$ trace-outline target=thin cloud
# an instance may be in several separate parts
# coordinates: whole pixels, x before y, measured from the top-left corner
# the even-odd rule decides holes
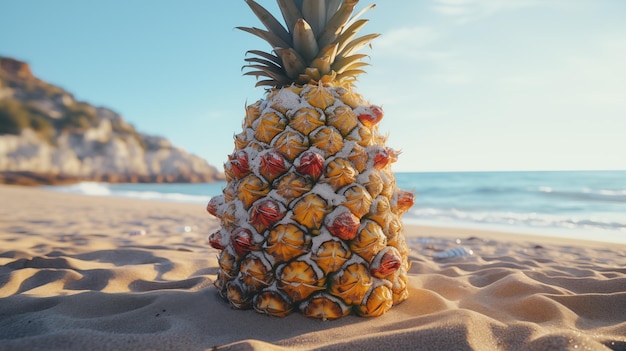
[[[470,68],[464,61],[459,59],[454,51],[437,49],[437,44],[444,39],[440,33],[429,27],[421,27],[416,26],[395,29],[390,31],[376,42],[377,56],[397,61],[402,61],[402,64],[389,64],[389,67],[397,67],[417,65],[415,61],[421,61],[421,65],[427,64],[431,67],[428,72],[416,70],[413,74],[419,74],[421,80],[428,80],[433,82],[453,85],[466,84],[472,81],[472,75],[468,73]],[[404,72],[410,76],[411,73]]]
[[[437,40],[439,37],[438,33],[433,29],[429,27],[423,27],[418,26],[414,27],[408,27],[393,29],[379,39],[377,41],[377,46],[385,50],[396,48],[403,46],[409,46],[418,48],[423,47]]]
[[[418,26],[414,27],[408,27],[393,29],[389,31],[375,42],[377,55],[394,57],[406,60],[432,60],[443,59],[451,56],[449,52],[433,50],[429,48],[433,43],[438,41],[440,37],[439,33],[429,27],[423,27]]]
[[[464,24],[480,20],[501,12],[524,8],[537,6],[541,5],[541,1],[535,0],[517,0],[513,1],[493,0],[434,0],[433,10],[438,13],[450,17],[455,18],[458,24]]]

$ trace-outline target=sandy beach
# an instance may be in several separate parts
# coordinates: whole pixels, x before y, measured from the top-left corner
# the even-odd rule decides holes
[[[212,284],[217,272],[217,252],[207,244],[207,236],[219,226],[202,205],[88,196],[51,192],[35,187],[0,186],[0,350],[399,350],[626,350],[626,245],[560,239],[476,230],[409,226],[405,231],[411,249],[410,298],[379,318],[350,317],[324,322],[293,314],[283,318],[268,317],[255,312],[234,310],[218,296]],[[444,258],[451,248],[458,255]]]

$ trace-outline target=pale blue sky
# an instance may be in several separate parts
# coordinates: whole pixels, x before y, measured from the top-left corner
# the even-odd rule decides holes
[[[370,73],[361,77],[356,89],[373,103],[383,105],[386,115],[380,130],[390,134],[389,145],[404,151],[394,169],[401,171],[613,169],[626,169],[626,0],[378,0],[378,6],[363,17],[371,19],[363,33],[378,32],[383,35],[362,52],[370,54]],[[237,30],[235,26],[261,26],[242,0],[130,0],[87,1],[81,0],[0,0],[0,54],[29,62],[36,76],[73,92],[77,99],[115,110],[142,132],[164,136],[176,144],[220,167],[233,148],[232,135],[240,131],[244,105],[262,97],[264,90],[254,87],[254,78],[240,75],[246,49],[269,49],[261,40]],[[259,0],[260,4],[274,10],[275,0]],[[362,0],[359,9],[373,2]]]

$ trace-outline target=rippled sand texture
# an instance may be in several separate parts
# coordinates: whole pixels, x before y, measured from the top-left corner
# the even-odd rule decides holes
[[[303,349],[420,350],[626,350],[626,245],[563,241],[540,237],[454,229],[418,227],[407,228],[407,240],[411,246],[410,299],[381,317],[370,319],[350,316],[336,321],[324,322],[294,314],[282,319],[264,316],[252,311],[235,311],[218,297],[212,285],[217,269],[216,252],[206,244],[206,238],[217,226],[201,205],[196,205],[94,197],[56,193],[33,188],[0,186],[0,350],[203,350],[215,348],[222,350],[299,350]]]

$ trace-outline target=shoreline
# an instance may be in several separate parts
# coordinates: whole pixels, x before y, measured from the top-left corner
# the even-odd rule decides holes
[[[405,224],[405,228],[412,228],[406,232],[433,233],[422,236],[440,236],[453,238],[457,232],[462,237],[483,237],[493,240],[523,242],[532,242],[537,241],[559,245],[574,245],[604,247],[608,245],[615,245],[626,249],[626,232],[616,234],[623,234],[624,238],[609,237],[609,234],[604,233],[596,240],[591,239],[584,235],[581,230],[570,232],[566,230],[533,228],[532,229],[514,227],[508,228],[498,227],[497,229],[479,225],[473,226],[458,226],[451,224],[416,224],[415,221],[409,221]]]
[[[187,184],[208,183],[222,181],[225,179],[223,175],[219,173],[213,176],[191,174],[184,176],[139,175],[141,174],[131,175],[103,174],[92,177],[52,173],[45,173],[26,171],[0,171],[0,185],[37,186],[60,186],[77,184],[85,182],[97,182],[109,184],[122,184],[126,183],[135,184],[165,184],[180,183]]]
[[[519,236],[528,240],[545,238],[555,243],[562,241],[574,244],[578,242],[590,242],[598,245],[607,244],[626,245],[626,231],[590,229],[574,229],[547,227],[526,227],[510,225],[466,222],[442,223],[434,221],[405,217],[403,220],[405,227],[425,228],[440,233],[446,233],[450,231],[467,232],[468,235],[476,236],[480,233],[485,233],[495,239],[499,237],[515,240]],[[56,193],[130,200],[152,201],[170,203],[191,204],[202,207],[207,204],[194,201],[189,201],[182,199],[168,199],[164,198],[152,199],[143,199],[119,195],[83,194],[45,189],[56,186],[34,186],[33,188]],[[0,184],[0,186],[15,186],[13,185]]]

